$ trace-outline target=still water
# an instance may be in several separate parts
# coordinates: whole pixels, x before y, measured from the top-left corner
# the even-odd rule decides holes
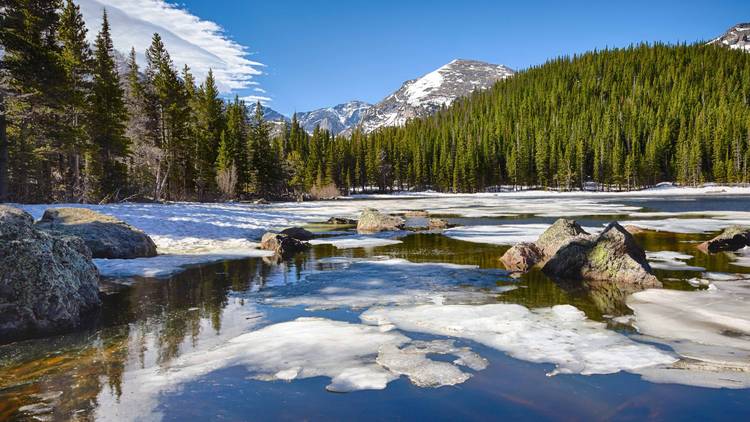
[[[362,308],[354,306],[310,307],[303,304],[281,305],[273,299],[319,292],[309,286],[348,270],[331,257],[362,258],[384,256],[416,263],[445,263],[478,266],[484,272],[481,280],[458,268],[454,290],[482,291],[483,302],[516,303],[533,309],[569,303],[584,312],[589,319],[607,323],[609,329],[634,336],[634,329],[611,322],[611,317],[630,313],[623,302],[625,293],[586,288],[578,283],[556,283],[536,270],[517,278],[508,277],[497,260],[508,247],[455,240],[438,233],[413,233],[401,238],[403,243],[382,247],[339,250],[329,245],[320,245],[283,263],[255,258],[195,267],[167,279],[106,280],[104,306],[85,328],[72,333],[0,346],[0,420],[93,420],[97,419],[228,420],[391,420],[395,419],[466,420],[494,420],[507,418],[527,420],[702,420],[709,419],[750,420],[750,390],[714,389],[650,383],[633,374],[547,376],[554,365],[527,362],[469,340],[456,340],[488,360],[488,368],[471,372],[472,377],[462,384],[437,388],[416,387],[405,376],[387,385],[386,389],[336,393],[325,391],[330,379],[318,377],[289,381],[259,381],[242,365],[222,367],[185,379],[176,387],[150,392],[134,374],[149,368],[168,370],[185,353],[210,350],[241,334],[274,323],[311,316],[358,323]],[[674,251],[694,255],[686,264],[717,272],[748,273],[748,268],[732,265],[730,255],[704,255],[696,252],[694,243],[710,238],[712,234],[684,234],[648,232],[636,236],[647,251]],[[620,201],[657,212],[750,210],[750,199],[741,198],[686,198],[682,201],[643,198]],[[554,218],[523,217],[505,218],[451,218],[452,223],[464,225],[489,225],[554,222]],[[696,274],[688,271],[655,270],[667,289],[695,290],[687,281]],[[619,216],[576,217],[584,226],[599,226]],[[408,332],[410,338],[430,340],[436,336]]]

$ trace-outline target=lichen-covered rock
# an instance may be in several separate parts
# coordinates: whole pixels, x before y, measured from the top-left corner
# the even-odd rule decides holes
[[[725,251],[735,251],[750,245],[750,228],[741,226],[733,226],[726,229],[720,234],[712,239],[698,245],[699,249],[707,253],[715,253]]]
[[[450,226],[449,225],[448,221],[444,219],[434,218],[430,218],[428,221],[428,228],[431,230],[441,230],[446,229]]]
[[[49,334],[75,327],[80,324],[86,313],[98,307],[100,303],[98,286],[99,274],[91,259],[91,252],[80,238],[50,234],[35,229],[32,217],[23,211],[0,204],[0,302],[0,342],[43,334]]]
[[[281,231],[281,233],[295,239],[302,241],[308,241],[314,238],[314,234],[306,229],[299,227],[292,227]]]
[[[544,265],[543,271],[551,277],[570,280],[596,280],[607,281],[644,288],[662,286],[657,278],[652,274],[652,270],[646,259],[645,251],[639,246],[631,234],[616,222],[612,222],[600,235],[593,237],[577,237],[561,247]]]
[[[85,208],[52,208],[46,210],[42,218],[37,224],[37,228],[54,234],[75,236],[80,237],[90,249],[94,258],[125,259],[144,257],[152,257],[157,255],[156,245],[147,234],[114,217],[110,216]]]
[[[520,243],[512,247],[501,257],[501,261],[507,270],[512,271],[524,272],[529,270],[543,259],[542,254],[534,243],[525,243]]]
[[[273,251],[278,257],[287,258],[292,256],[309,248],[309,244],[296,239],[284,234],[269,232],[263,235],[260,247],[265,250]]]
[[[403,229],[405,222],[403,218],[381,213],[377,210],[368,208],[362,211],[357,227],[357,231],[367,233],[371,233],[385,231],[393,231]]]

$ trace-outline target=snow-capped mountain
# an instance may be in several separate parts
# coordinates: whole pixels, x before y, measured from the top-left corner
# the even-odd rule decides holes
[[[476,90],[488,89],[496,82],[513,75],[515,71],[505,66],[470,60],[454,60],[440,68],[421,77],[404,83],[401,88],[364,112],[359,125],[366,133],[384,126],[400,126],[410,119],[428,116],[444,106],[448,106],[458,98],[469,94]]]
[[[301,126],[308,132],[312,133],[317,125],[322,129],[326,129],[335,135],[359,123],[363,114],[373,106],[364,102],[355,100],[327,108],[323,108],[307,112],[298,112],[296,115]]]
[[[710,42],[710,44],[719,44],[734,49],[738,49],[750,52],[750,23],[740,23],[729,29],[726,33]]]

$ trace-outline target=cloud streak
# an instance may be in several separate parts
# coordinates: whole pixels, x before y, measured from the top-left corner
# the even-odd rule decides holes
[[[209,69],[213,69],[220,90],[225,93],[245,89],[258,83],[253,78],[262,74],[263,64],[249,59],[247,48],[229,38],[221,26],[212,21],[204,20],[177,6],[162,0],[77,0],[89,29],[89,39],[93,41],[101,24],[102,9],[106,8],[109,16],[115,48],[125,54],[134,46],[142,64],[145,51],[150,44],[153,33],[158,32],[161,36],[176,65],[181,68],[184,64],[188,64],[199,81],[204,79]]]

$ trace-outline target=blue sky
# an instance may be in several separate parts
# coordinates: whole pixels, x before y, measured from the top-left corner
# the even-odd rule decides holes
[[[244,95],[268,96],[270,107],[287,114],[333,105],[352,99],[375,102],[399,87],[403,81],[422,75],[456,58],[477,59],[521,69],[542,63],[553,57],[612,46],[622,46],[641,41],[690,42],[714,38],[736,23],[750,20],[750,1],[617,1],[587,2],[456,0],[307,1],[205,0],[181,0],[169,3],[203,20],[219,24],[228,39],[248,49],[249,59],[265,66],[253,66],[264,74],[251,76],[259,84],[240,91]],[[126,4],[163,0],[85,0],[97,4],[126,8]],[[184,24],[178,31],[188,31]]]

